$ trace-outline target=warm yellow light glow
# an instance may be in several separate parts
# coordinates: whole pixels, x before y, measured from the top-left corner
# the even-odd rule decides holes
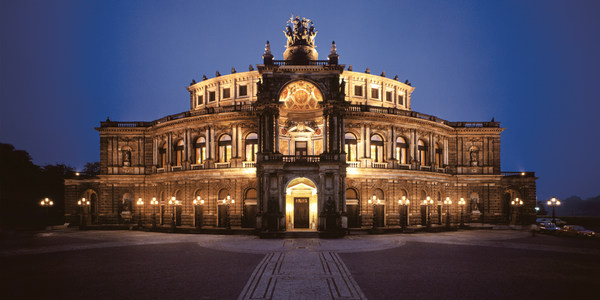
[[[523,176],[527,173],[524,172],[522,172],[521,175]]]
[[[81,174],[78,172],[76,172],[75,175],[78,176]]]
[[[138,199],[138,200],[136,204],[139,206],[144,205],[144,203],[141,197],[139,198]]]
[[[40,205],[45,205],[44,201],[42,200],[40,203]]]
[[[317,205],[316,203],[312,203],[310,206],[310,212],[312,213],[316,213],[317,209]]]
[[[200,200],[200,204],[203,205],[204,205],[204,200]]]
[[[289,213],[293,212],[293,206],[290,204],[286,204],[286,211]]]

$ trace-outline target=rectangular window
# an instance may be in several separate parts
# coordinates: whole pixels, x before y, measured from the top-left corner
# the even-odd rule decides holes
[[[239,96],[247,96],[247,86],[245,85],[241,86],[239,86]]]
[[[216,100],[216,92],[214,91],[210,91],[209,94],[209,102],[212,102]]]
[[[386,101],[391,102],[393,102],[393,98],[392,93],[391,91],[387,91],[386,94]]]
[[[205,104],[203,102],[203,95],[198,95],[197,98],[197,105],[201,105]]]
[[[221,91],[223,91],[223,99],[227,99],[231,97],[230,92],[230,88],[225,88]]]
[[[399,95],[398,99],[398,103],[403,106],[405,106],[404,99],[404,95]]]
[[[357,96],[363,96],[362,87],[363,86],[355,86],[354,89],[354,95]]]
[[[307,142],[305,141],[296,141],[295,144],[295,150],[296,156],[303,156],[307,155]]]
[[[371,98],[378,99],[379,99],[379,91],[378,89],[372,88],[371,91]]]

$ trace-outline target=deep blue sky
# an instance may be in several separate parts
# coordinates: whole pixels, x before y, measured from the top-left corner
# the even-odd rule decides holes
[[[312,19],[319,32],[316,39],[321,58],[325,58],[332,40],[336,40],[341,63],[353,65],[355,71],[362,71],[368,66],[375,75],[385,70],[388,75],[410,80],[415,88],[412,109],[453,121],[487,121],[494,117],[506,129],[502,136],[502,167],[504,171],[535,171],[538,177],[538,197],[578,195],[588,197],[600,194],[600,138],[598,120],[600,98],[596,89],[600,80],[600,1],[271,1],[29,1],[10,1],[0,0],[0,141],[29,152],[37,164],[66,163],[81,169],[86,162],[99,160],[99,136],[93,128],[108,116],[113,120],[129,121],[152,120],[189,109],[187,86],[192,78],[199,80],[203,74],[213,78],[216,70],[227,75],[233,65],[239,71],[247,70],[249,64],[260,63],[265,41],[270,39],[275,57],[280,60],[286,43],[282,31],[291,13]]]

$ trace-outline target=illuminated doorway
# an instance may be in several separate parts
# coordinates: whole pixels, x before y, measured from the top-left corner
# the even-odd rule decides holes
[[[287,186],[286,191],[286,230],[307,230],[316,231],[318,223],[317,204],[318,200],[316,184],[312,180],[303,177],[293,179]]]

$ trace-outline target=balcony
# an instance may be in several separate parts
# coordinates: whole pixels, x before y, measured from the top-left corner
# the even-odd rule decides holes
[[[348,163],[347,161],[348,167],[353,168],[359,168],[361,163],[356,161],[348,161]]]
[[[229,162],[218,162],[220,163],[215,163],[215,167],[218,169],[222,169],[229,168],[231,167],[231,163]]]
[[[246,162],[242,162],[242,167],[245,168],[252,168],[256,167],[256,162],[250,161]]]
[[[372,168],[382,169],[386,169],[388,165],[387,163],[383,162],[372,162]]]
[[[197,170],[206,168],[204,166],[204,164],[192,164],[191,167],[192,170]]]

